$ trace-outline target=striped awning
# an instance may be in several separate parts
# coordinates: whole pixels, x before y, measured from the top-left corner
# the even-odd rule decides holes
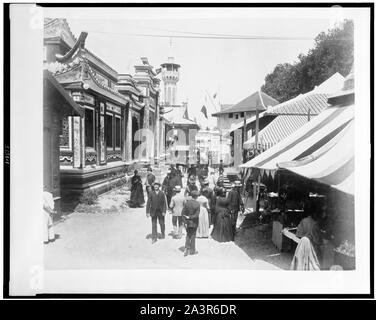
[[[265,150],[270,148],[285,138],[290,135],[301,127],[308,122],[308,116],[304,115],[281,115],[276,118],[262,130],[259,133],[258,148]],[[243,144],[243,148],[249,149],[254,147],[255,141],[255,137],[254,135]]]
[[[307,156],[298,160],[287,162],[277,164],[280,168],[284,168],[301,176],[312,179],[324,184],[332,186],[334,188],[349,194],[354,194],[354,120],[351,120],[344,129],[320,148],[318,150]]]
[[[313,154],[328,143],[344,130],[352,121],[354,117],[354,105],[338,107],[338,106],[328,108],[321,113],[294,133],[253,159],[242,165],[240,167],[244,169],[251,168],[256,168],[262,170],[277,170],[279,163],[298,160],[302,159]]]

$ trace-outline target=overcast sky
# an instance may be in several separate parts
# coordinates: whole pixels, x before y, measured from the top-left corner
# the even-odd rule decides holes
[[[314,44],[314,38],[322,31],[327,31],[333,24],[333,15],[327,15],[329,9],[258,9],[254,8],[220,9],[167,9],[159,8],[141,9],[117,8],[72,10],[68,8],[54,9],[46,10],[45,16],[58,16],[66,18],[73,32],[77,37],[81,31],[88,31],[86,46],[119,73],[134,73],[133,66],[144,56],[149,58],[149,62],[156,67],[167,60],[171,50],[170,39],[172,40],[172,50],[176,62],[181,65],[178,87],[178,102],[188,100],[189,112],[192,118],[197,117],[198,122],[212,125],[217,124],[214,117],[208,123],[200,113],[202,105],[206,104],[209,114],[216,111],[209,98],[205,103],[205,91],[212,95],[219,92],[220,103],[233,104],[238,102],[260,88],[266,75],[271,72],[278,63],[294,62],[300,53],[307,53]],[[158,35],[183,35],[220,34],[244,36],[285,37],[310,38],[307,40],[265,40],[211,39],[155,37],[139,37],[126,35],[132,33]],[[336,14],[335,19],[344,18]]]

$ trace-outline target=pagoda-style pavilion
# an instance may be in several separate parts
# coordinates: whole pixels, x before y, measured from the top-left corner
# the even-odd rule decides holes
[[[85,43],[88,33],[82,32],[77,40],[70,30],[67,22],[63,19],[45,19],[44,30],[45,68],[49,70],[57,81],[84,111],[84,117],[72,116],[66,116],[61,120],[60,135],[60,166],[62,191],[68,193],[81,193],[87,189],[96,189],[99,193],[108,190],[108,186],[124,175],[129,165],[135,162],[143,162],[147,163],[159,156],[159,109],[158,105],[159,91],[159,81],[156,77],[156,73],[146,58],[141,58],[141,63],[135,67],[135,73],[133,77],[128,74],[119,74],[102,60],[87,49]],[[136,134],[139,129],[151,129],[150,137],[140,136]],[[142,144],[144,148],[136,148]]]

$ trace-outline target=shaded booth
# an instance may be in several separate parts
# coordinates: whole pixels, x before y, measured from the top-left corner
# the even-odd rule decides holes
[[[60,214],[61,195],[60,172],[60,141],[61,121],[65,116],[83,117],[84,113],[81,107],[75,103],[69,95],[48,70],[44,70],[43,77],[43,182],[48,192],[52,193],[54,198],[56,211]]]
[[[323,251],[323,260],[322,268],[326,269],[335,264],[341,265],[345,269],[355,269],[354,191],[353,187],[354,175],[354,106],[353,72],[345,80],[342,91],[328,98],[329,107],[293,134],[255,158],[242,165],[246,179],[251,175],[260,177],[258,181],[265,182],[265,177],[273,177],[277,182],[277,187],[274,191],[278,194],[279,208],[273,211],[273,222],[272,241],[280,250],[284,250],[284,243],[290,243],[288,239],[298,242],[297,238],[294,234],[299,223],[306,215],[304,204],[301,200],[321,197],[325,198],[327,213],[323,228],[329,241]],[[290,195],[295,195],[295,199],[291,199]],[[292,187],[293,192],[289,191]]]

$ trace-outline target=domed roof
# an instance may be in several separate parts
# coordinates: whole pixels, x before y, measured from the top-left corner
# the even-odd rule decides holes
[[[168,56],[167,62],[166,62],[160,65],[163,67],[167,66],[168,65],[173,65],[178,67],[179,69],[180,65],[175,62],[174,61],[174,57],[170,56],[169,58]]]

